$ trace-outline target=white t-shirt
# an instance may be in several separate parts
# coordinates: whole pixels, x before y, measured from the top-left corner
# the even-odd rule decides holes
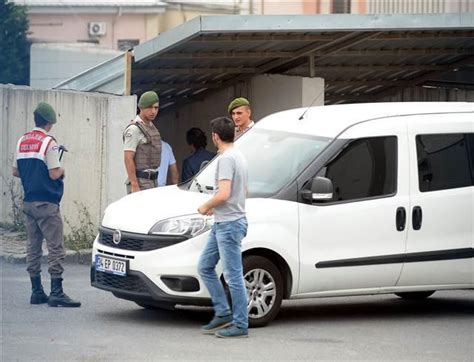
[[[158,187],[162,186],[166,186],[169,167],[170,166],[177,163],[176,162],[171,146],[167,142],[161,141],[162,145],[161,154],[161,161],[160,165],[158,169]]]
[[[216,222],[223,222],[236,220],[246,216],[245,209],[245,203],[248,181],[247,161],[246,160],[240,151],[232,147],[224,152],[221,157],[217,160],[217,165],[215,173],[215,183],[214,194],[219,191],[218,185],[221,180],[231,180],[231,194],[228,200],[214,208],[214,217]]]

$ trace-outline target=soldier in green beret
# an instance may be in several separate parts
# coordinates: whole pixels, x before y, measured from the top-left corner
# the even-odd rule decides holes
[[[35,128],[21,137],[18,143],[13,168],[13,175],[21,179],[24,192],[23,209],[26,219],[26,228],[28,237],[27,252],[27,270],[30,276],[32,287],[32,293],[30,299],[30,304],[40,304],[47,303],[53,307],[80,307],[81,303],[73,300],[64,293],[62,285],[63,261],[65,254],[62,217],[60,211],[60,203],[63,193],[65,171],[60,164],[60,149],[53,137],[48,134],[57,121],[56,114],[52,106],[44,102],[40,102],[34,111]],[[51,291],[49,298],[44,291],[41,280],[41,270],[42,244],[45,238],[49,250],[48,259],[49,266],[48,271],[51,277]]]
[[[159,98],[156,92],[152,91],[147,91],[140,96],[138,103],[139,113],[136,117],[126,128],[123,133],[124,151],[124,160],[128,178],[126,182],[127,188],[127,193],[153,188],[157,186],[158,171],[161,161],[161,151],[162,145],[160,133],[153,123],[159,111]]]
[[[254,123],[251,119],[251,110],[250,103],[247,98],[242,97],[238,97],[231,102],[228,107],[228,112],[234,122],[235,126],[235,140],[237,139],[244,133],[254,125]]]

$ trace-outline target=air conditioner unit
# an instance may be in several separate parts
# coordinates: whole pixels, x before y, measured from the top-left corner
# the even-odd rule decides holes
[[[104,36],[106,33],[106,23],[104,22],[90,22],[89,25],[89,35],[94,37],[99,36]]]

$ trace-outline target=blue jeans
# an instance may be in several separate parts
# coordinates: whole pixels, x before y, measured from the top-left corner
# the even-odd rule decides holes
[[[244,217],[237,220],[226,222],[217,222],[213,225],[206,245],[203,250],[199,260],[198,269],[199,274],[204,282],[211,296],[216,316],[221,317],[233,313],[233,323],[237,328],[248,329],[247,295],[243,276],[243,272],[241,250],[241,241],[246,236],[248,224],[246,218]],[[223,286],[216,273],[215,268],[220,258],[221,259],[223,268],[224,278],[229,287],[232,300],[232,310],[230,309]]]

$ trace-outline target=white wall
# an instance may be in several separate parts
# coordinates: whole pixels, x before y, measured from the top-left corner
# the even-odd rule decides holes
[[[78,209],[73,202],[79,202],[87,207],[95,224],[99,223],[104,209],[111,202],[125,195],[125,171],[123,163],[122,140],[122,130],[135,115],[136,97],[124,97],[90,93],[33,89],[28,87],[0,85],[0,107],[2,111],[0,120],[1,132],[1,202],[0,215],[2,221],[9,221],[11,210],[11,203],[8,197],[8,190],[4,180],[12,180],[11,167],[17,141],[21,135],[29,131],[34,127],[33,112],[38,102],[43,101],[50,103],[56,111],[58,120],[50,133],[56,138],[59,144],[64,144],[70,151],[63,156],[62,165],[66,169],[65,190],[61,207],[63,215],[71,221],[76,221]],[[18,187],[20,182],[16,178]]]

